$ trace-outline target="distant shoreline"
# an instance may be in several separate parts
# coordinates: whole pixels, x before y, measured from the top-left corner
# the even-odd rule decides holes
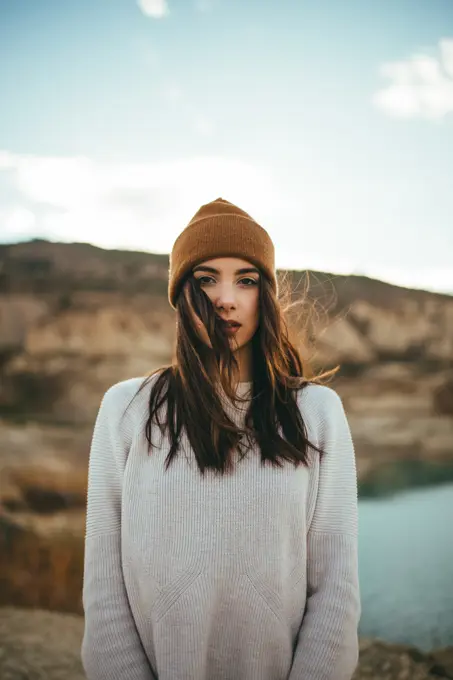
[[[425,460],[403,460],[382,466],[370,473],[363,479],[358,481],[358,492],[359,500],[387,498],[404,491],[442,486],[453,483],[453,462],[437,463]]]

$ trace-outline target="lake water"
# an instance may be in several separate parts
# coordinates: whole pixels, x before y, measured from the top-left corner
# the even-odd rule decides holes
[[[453,485],[448,485],[402,493],[392,498],[359,500],[359,567],[362,607],[363,611],[359,631],[362,636],[378,637],[385,640],[413,644],[424,650],[453,644]]]

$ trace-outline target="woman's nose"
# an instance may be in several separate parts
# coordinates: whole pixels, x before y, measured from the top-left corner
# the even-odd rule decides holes
[[[220,291],[218,296],[216,300],[216,306],[226,308],[226,309],[234,307],[236,303],[236,299],[234,290],[230,287],[226,287]]]

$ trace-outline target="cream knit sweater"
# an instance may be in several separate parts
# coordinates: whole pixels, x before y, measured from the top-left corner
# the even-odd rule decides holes
[[[240,462],[231,477],[200,476],[186,438],[183,449],[166,473],[162,465],[170,447],[156,426],[152,441],[157,446],[149,456],[144,430],[148,412],[149,384],[121,417],[143,379],[135,378],[116,384],[105,393],[94,428],[89,465],[83,596],[85,619],[82,659],[88,680],[340,680],[350,680],[358,661],[358,627],[360,612],[357,547],[358,533],[356,468],[353,445],[342,403],[337,393],[327,386],[309,385],[299,392],[298,399],[311,441],[327,451],[321,462],[318,454],[311,452],[311,467],[261,468],[257,449]],[[244,417],[246,405],[236,410],[227,402],[225,407],[238,423]],[[251,383],[241,383],[238,389],[246,396]]]

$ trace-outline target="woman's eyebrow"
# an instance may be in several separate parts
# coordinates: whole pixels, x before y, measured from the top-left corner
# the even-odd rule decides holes
[[[220,274],[220,271],[214,268],[207,266],[199,265],[194,268],[192,272],[200,271],[204,271],[216,274]],[[250,267],[246,268],[242,268],[235,271],[234,274],[237,275],[249,273],[255,273],[259,274],[259,270],[254,267]]]

